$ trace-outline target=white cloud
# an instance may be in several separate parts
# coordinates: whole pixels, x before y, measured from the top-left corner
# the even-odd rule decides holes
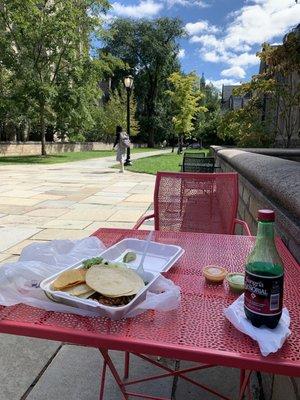
[[[195,35],[191,37],[190,42],[195,43],[200,43],[204,45],[206,47],[219,48],[219,47],[221,44],[220,40],[217,39],[215,35],[210,35],[206,34],[199,36]]]
[[[142,0],[136,5],[126,5],[120,2],[116,2],[112,3],[112,8],[111,13],[119,17],[143,18],[149,18],[154,17],[159,14],[159,12],[163,9],[163,5],[153,0]]]
[[[203,49],[199,52],[204,60],[215,63],[223,62],[231,66],[243,67],[247,67],[259,64],[260,60],[255,54],[247,53],[238,54],[215,48],[215,49],[211,50]]]
[[[221,76],[227,77],[244,78],[246,74],[244,69],[238,66],[233,66],[233,67],[226,69],[225,69],[221,72]]]
[[[202,55],[202,57],[205,61],[217,63],[218,62],[223,61],[219,55],[214,51],[210,51],[212,52],[204,52]]]
[[[259,63],[260,61],[256,54],[244,53],[237,55],[232,57],[228,59],[228,63],[232,65],[239,66],[243,66],[245,67],[255,65]]]
[[[244,6],[234,14],[234,19],[228,27],[224,41],[226,48],[237,48],[235,46],[260,44],[265,41],[269,41],[278,36],[281,36],[289,30],[290,28],[299,23],[300,9],[300,4],[296,4],[294,0],[253,0],[251,5]]]
[[[227,64],[228,68],[223,70],[223,76],[232,76],[226,74],[230,74],[235,67],[236,77],[245,77],[245,68],[258,64],[260,60],[254,53],[258,49],[253,47],[259,45],[266,41],[271,41],[281,37],[299,22],[300,10],[300,4],[296,4],[294,0],[248,0],[245,5],[238,10],[228,15],[227,24],[221,31],[205,20],[187,24],[186,28],[191,37],[189,42],[200,44],[199,48],[202,59],[209,62]]]
[[[194,23],[187,23],[185,26],[186,30],[189,35],[196,35],[202,32],[207,32],[214,33],[218,32],[218,28],[214,25],[210,25],[208,21],[202,20],[199,21]]]
[[[183,59],[185,56],[185,49],[180,49],[178,53],[178,57],[179,59]]]
[[[238,85],[241,83],[233,79],[218,79],[220,80],[207,79],[207,82],[212,84],[220,90],[221,90],[223,85]]]
[[[191,7],[196,6],[201,8],[205,8],[210,6],[209,4],[204,1],[200,0],[167,0],[167,5],[170,7],[177,5],[188,7],[188,6]]]

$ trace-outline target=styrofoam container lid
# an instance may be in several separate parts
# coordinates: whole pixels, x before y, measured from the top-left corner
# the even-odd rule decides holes
[[[182,255],[185,251],[180,247],[175,245],[163,244],[151,241],[149,245],[143,265],[144,269],[153,272],[163,272],[168,271],[171,267]],[[139,266],[146,244],[146,240],[132,239],[124,239],[102,253],[101,256],[109,261],[123,262],[124,255],[130,251],[136,253],[136,259],[126,264],[131,267],[129,268],[135,269]]]

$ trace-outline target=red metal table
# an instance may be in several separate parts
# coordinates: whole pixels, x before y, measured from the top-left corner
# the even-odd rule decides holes
[[[214,365],[235,367],[241,370],[256,370],[292,376],[300,376],[300,267],[281,241],[277,239],[277,246],[285,264],[285,295],[284,302],[290,312],[292,333],[280,351],[267,357],[262,357],[256,342],[236,330],[223,316],[223,309],[233,302],[236,296],[229,292],[227,285],[217,286],[207,285],[202,276],[202,267],[212,264],[224,266],[230,271],[243,271],[245,259],[254,243],[254,238],[243,236],[169,232],[156,232],[152,240],[163,243],[181,245],[185,250],[185,254],[166,275],[181,287],[182,297],[180,308],[168,313],[149,311],[133,319],[114,321],[104,318],[83,317],[73,314],[49,312],[24,305],[8,307],[0,307],[0,332],[62,341],[99,348],[105,360],[105,367],[114,368],[108,354],[108,350],[121,350],[140,355],[146,354],[173,358],[173,359],[194,361],[205,364],[202,368]],[[101,229],[93,234],[99,237],[107,247],[127,237],[145,238],[149,232],[139,230]],[[115,378],[126,400],[126,387],[117,373]],[[247,384],[249,373],[242,381],[243,392]],[[189,380],[183,373],[179,371],[172,374]],[[142,394],[142,398],[157,398]],[[104,383],[104,373],[101,381]]]

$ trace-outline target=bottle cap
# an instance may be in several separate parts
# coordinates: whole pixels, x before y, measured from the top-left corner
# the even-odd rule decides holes
[[[272,210],[262,209],[264,210],[258,210],[258,221],[265,221],[274,222],[275,220],[275,212]]]

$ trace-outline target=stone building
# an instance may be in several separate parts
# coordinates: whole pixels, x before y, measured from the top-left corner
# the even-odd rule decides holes
[[[242,108],[245,106],[251,97],[251,95],[247,94],[243,96],[238,96],[233,94],[234,89],[238,88],[241,85],[223,85],[222,88],[221,107],[221,111],[224,113],[228,111],[235,110]]]
[[[275,77],[277,83],[282,86],[282,91],[283,95],[275,97],[269,94],[265,94],[263,97],[262,106],[262,120],[267,122],[270,132],[275,133],[275,147],[300,147],[300,108],[299,101],[292,101],[292,99],[296,99],[300,89],[300,80],[299,67],[298,70],[293,71],[285,77],[278,73]],[[283,43],[287,41],[290,33],[296,34],[300,42],[300,24],[283,38]],[[268,65],[262,61],[259,68],[259,75],[268,71]]]
[[[289,100],[283,97],[274,98],[271,94],[266,94],[263,96],[262,109],[262,120],[267,122],[269,131],[275,133],[275,147],[300,147],[300,106],[296,105],[289,107],[288,102]],[[288,84],[290,88],[290,93],[296,96],[296,92],[299,90],[300,84],[300,75],[295,71],[285,78],[277,75],[277,81],[281,82],[284,85]],[[260,73],[267,69],[267,66],[261,61],[260,69]]]
[[[295,102],[291,107],[290,102],[290,98],[296,97],[300,87],[300,76],[299,71],[294,71],[289,75],[285,77],[278,74],[276,77],[277,82],[283,86],[283,92],[289,92],[290,96],[279,96],[276,98],[269,94],[264,94],[262,98],[261,120],[265,122],[269,132],[275,136],[275,140],[274,147],[281,147],[290,148],[300,147],[300,106]],[[228,111],[237,110],[244,107],[251,98],[251,93],[244,96],[237,96],[232,92],[240,85],[222,85],[221,111],[224,113]],[[259,75],[268,71],[268,66],[265,62],[261,61],[259,69]],[[300,23],[292,32],[298,32],[300,39]],[[283,41],[289,36],[287,34]]]

